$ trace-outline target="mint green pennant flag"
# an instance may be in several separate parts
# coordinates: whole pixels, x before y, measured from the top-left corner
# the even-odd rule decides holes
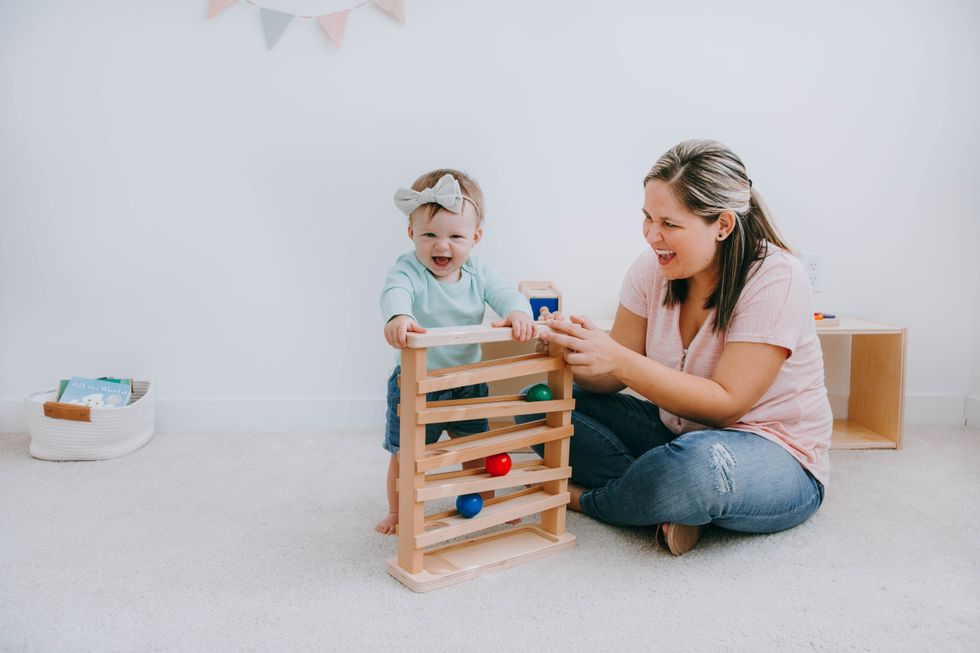
[[[266,8],[260,8],[263,27],[267,49],[271,50],[280,38],[288,25],[295,16],[291,14]]]

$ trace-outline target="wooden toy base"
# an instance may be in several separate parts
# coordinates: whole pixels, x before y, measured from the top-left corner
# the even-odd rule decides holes
[[[425,552],[423,558],[423,571],[412,575],[398,565],[397,557],[389,559],[387,566],[388,573],[414,591],[425,592],[521,564],[554,553],[575,547],[575,536],[568,533],[553,535],[534,525],[519,525],[505,530],[492,533],[479,537],[442,546]]]

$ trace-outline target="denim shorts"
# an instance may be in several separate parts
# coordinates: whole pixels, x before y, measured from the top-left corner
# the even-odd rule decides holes
[[[398,452],[400,440],[400,419],[397,413],[400,396],[398,381],[401,366],[396,366],[388,380],[387,389],[386,429],[383,447],[393,454]],[[484,432],[489,429],[488,419],[484,418],[426,425],[426,445],[438,441],[444,429],[450,431],[451,436],[461,436]],[[427,402],[437,401],[486,397],[489,393],[487,383],[466,386],[427,393]]]

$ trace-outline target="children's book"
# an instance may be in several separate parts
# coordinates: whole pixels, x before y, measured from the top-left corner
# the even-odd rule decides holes
[[[86,405],[93,408],[120,408],[127,406],[131,393],[131,384],[101,379],[93,379],[82,377],[72,377],[67,383],[59,399],[60,403],[68,403]]]
[[[120,379],[109,377],[100,377],[96,380],[102,381],[106,381],[125,384],[132,387],[132,379]],[[68,379],[60,379],[57,395],[57,400],[60,401],[69,381]]]

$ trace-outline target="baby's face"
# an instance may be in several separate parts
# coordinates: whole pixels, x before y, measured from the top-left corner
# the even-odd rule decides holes
[[[442,208],[427,222],[421,217],[412,218],[408,227],[408,235],[414,242],[416,255],[419,261],[441,282],[450,283],[458,281],[461,277],[460,269],[467,260],[471,250],[482,237],[482,229],[479,225],[479,217],[474,207],[464,200],[462,212],[458,215]]]

